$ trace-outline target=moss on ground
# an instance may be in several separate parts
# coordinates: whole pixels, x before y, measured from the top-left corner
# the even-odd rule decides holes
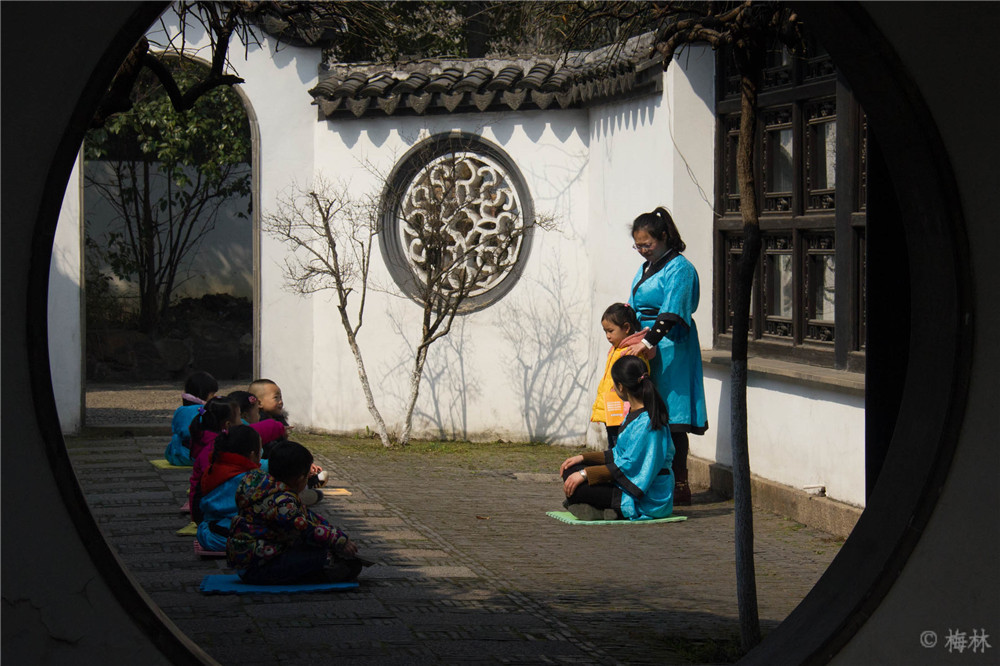
[[[355,456],[360,458],[401,460],[411,456],[429,457],[441,460],[441,464],[475,470],[557,473],[560,464],[568,457],[585,451],[585,447],[566,447],[540,443],[499,441],[479,443],[451,440],[414,440],[404,447],[384,448],[377,438],[359,438],[340,436],[301,434],[294,437],[300,442],[316,452],[334,460],[341,456]]]

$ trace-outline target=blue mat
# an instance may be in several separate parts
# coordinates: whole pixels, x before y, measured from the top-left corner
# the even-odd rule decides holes
[[[236,574],[217,574],[204,576],[200,586],[201,592],[207,594],[290,594],[347,590],[359,588],[358,582],[273,585],[255,585],[242,582]]]
[[[550,511],[545,514],[564,523],[578,525],[635,525],[685,521],[687,516],[674,515],[658,519],[622,520],[601,520],[585,521],[576,519],[569,511]]]

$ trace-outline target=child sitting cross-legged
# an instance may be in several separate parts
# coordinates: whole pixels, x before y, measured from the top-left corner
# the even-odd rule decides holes
[[[246,393],[254,398],[259,419],[264,420],[272,419],[282,424],[288,432],[294,428],[289,423],[288,414],[284,407],[281,389],[272,379],[261,378],[253,381],[249,386]],[[328,475],[320,466],[314,464],[311,469],[307,487],[314,489],[325,485]],[[275,444],[265,437],[263,447],[262,459],[269,459],[270,449]]]
[[[198,525],[197,538],[200,546],[207,551],[225,551],[231,522],[238,510],[236,504],[236,489],[246,473],[260,468],[261,438],[258,432],[248,425],[238,425],[218,435],[214,440],[210,463],[200,480],[200,490],[201,498],[199,503],[201,519]]]
[[[234,567],[243,581],[252,584],[283,584],[317,582],[341,582],[355,580],[365,562],[357,557],[358,547],[345,534],[305,506],[298,495],[306,488],[313,456],[304,446],[295,442],[284,441],[274,444],[268,460],[269,474],[257,469],[247,472],[236,491],[237,516],[233,519],[227,544],[227,555],[230,566]]]
[[[172,437],[166,448],[164,455],[171,465],[180,466],[192,465],[190,425],[203,409],[203,405],[215,396],[219,388],[216,379],[207,372],[195,372],[187,378],[182,395],[182,406],[177,408],[173,416],[171,425]]]

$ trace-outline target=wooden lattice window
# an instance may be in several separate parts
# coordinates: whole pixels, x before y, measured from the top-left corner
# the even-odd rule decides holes
[[[812,41],[807,57],[794,57],[778,46],[769,52],[759,99],[755,173],[763,247],[752,290],[750,332],[751,353],[840,368],[857,369],[864,367],[864,283],[867,126],[864,115],[821,46]],[[716,246],[718,272],[715,285],[715,344],[728,348],[733,328],[732,296],[735,267],[743,248],[736,165],[740,115],[739,82],[731,56],[721,52],[717,109],[718,139]]]

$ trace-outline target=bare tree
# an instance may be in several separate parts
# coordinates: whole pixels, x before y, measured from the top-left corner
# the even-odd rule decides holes
[[[133,108],[135,82],[144,70],[156,76],[167,93],[175,111],[190,110],[197,100],[215,88],[244,83],[231,63],[230,52],[234,37],[247,54],[252,46],[260,47],[264,32],[283,43],[324,47],[340,61],[390,60],[441,55],[481,55],[488,43],[517,41],[517,35],[528,24],[516,10],[531,3],[498,1],[467,3],[429,1],[413,2],[390,2],[374,0],[334,1],[240,0],[230,1],[180,0],[170,7],[177,20],[177,31],[169,31],[161,18],[156,42],[147,37],[141,38],[127,55],[101,100],[91,122],[91,128],[102,128],[109,118]],[[165,62],[163,57],[194,56],[194,49],[188,41],[189,32],[203,32],[207,36],[210,67],[197,81],[180,82]]]
[[[86,187],[98,194],[114,214],[103,255],[118,278],[138,283],[140,328],[147,333],[155,333],[177,286],[184,281],[187,262],[207,233],[214,228],[223,205],[249,203],[251,142],[248,118],[239,97],[230,89],[214,90],[200,97],[195,108],[181,114],[173,109],[157,79],[146,74],[135,83],[136,102],[129,112],[116,114],[103,127],[90,130],[84,143]],[[175,58],[166,64],[176,81],[187,82],[195,79],[205,71],[200,64]],[[248,210],[242,205],[235,214],[247,218]]]
[[[384,201],[388,202],[382,215],[394,215],[407,249],[410,274],[404,289],[421,306],[421,329],[410,374],[410,387],[400,440],[403,445],[408,442],[428,351],[433,344],[449,334],[458,315],[469,310],[473,299],[500,283],[516,265],[525,241],[535,228],[551,229],[555,225],[548,216],[535,216],[526,220],[501,172],[456,149],[429,163],[410,183],[397,184],[388,179]]]
[[[736,163],[743,231],[743,251],[737,263],[733,289],[734,318],[731,357],[731,441],[734,487],[737,590],[742,648],[747,651],[760,642],[753,545],[754,538],[747,422],[747,362],[752,281],[762,245],[754,169],[759,85],[762,77],[768,47],[776,42],[783,43],[794,52],[802,51],[801,28],[796,14],[779,3],[744,2],[724,5],[686,3],[674,6],[669,2],[663,9],[667,18],[657,31],[656,49],[663,55],[665,69],[672,62],[674,54],[685,44],[707,42],[715,49],[726,47],[733,55],[741,78],[741,112]]]
[[[191,109],[196,101],[215,88],[243,83],[243,79],[229,72],[229,45],[235,35],[246,45],[259,44],[251,19],[250,2],[177,2],[173,8],[179,19],[180,29],[176,36],[170,38],[166,44],[155,44],[169,57],[189,55],[186,40],[188,25],[201,27],[209,37],[211,50],[211,65],[202,78],[193,82],[182,82],[175,78],[173,70],[164,62],[163,56],[151,52],[149,40],[144,36],[137,42],[123,62],[99,104],[91,123],[91,128],[101,128],[111,116],[131,110],[135,101],[133,90],[141,72],[145,69],[153,73],[165,90],[175,111],[182,112]]]
[[[312,187],[303,190],[294,188],[280,197],[273,212],[265,214],[264,219],[267,232],[288,246],[291,251],[285,261],[285,273],[288,286],[297,293],[309,294],[324,290],[335,291],[340,319],[356,364],[369,412],[376,424],[376,430],[384,447],[393,446],[384,421],[375,403],[363,357],[358,342],[358,334],[362,326],[368,289],[371,255],[379,229],[374,202],[352,199],[344,185],[336,186],[317,176]],[[352,295],[355,299],[355,310],[350,310]]]

